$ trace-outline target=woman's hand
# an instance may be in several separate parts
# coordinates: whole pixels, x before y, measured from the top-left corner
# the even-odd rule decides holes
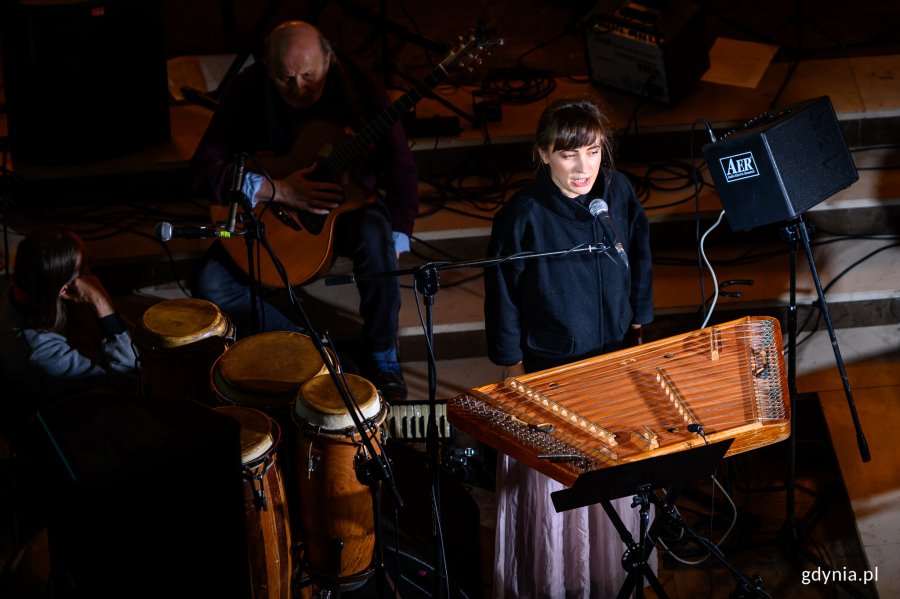
[[[509,377],[515,377],[524,375],[525,373],[524,367],[522,361],[512,365],[504,366],[502,370],[501,376],[501,380],[504,380]]]
[[[61,289],[60,295],[63,299],[74,303],[87,304],[91,306],[97,318],[102,318],[113,313],[114,309],[112,301],[105,289],[96,276],[91,274],[82,274]]]
[[[631,324],[626,332],[624,339],[624,346],[625,348],[638,346],[642,344],[642,325],[638,324]]]

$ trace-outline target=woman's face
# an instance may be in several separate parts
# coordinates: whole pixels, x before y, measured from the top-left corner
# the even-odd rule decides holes
[[[558,150],[548,153],[541,151],[540,156],[544,163],[549,165],[551,178],[554,182],[567,197],[574,198],[588,192],[593,186],[599,174],[602,158],[602,150],[599,137],[593,144],[588,145],[571,150]]]

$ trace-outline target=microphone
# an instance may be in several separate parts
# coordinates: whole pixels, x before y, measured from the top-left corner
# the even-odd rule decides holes
[[[155,226],[154,235],[159,241],[166,242],[174,238],[194,239],[207,238],[229,238],[237,234],[213,228],[190,226],[174,226],[170,223],[166,222],[160,222]]]
[[[608,255],[626,269],[630,268],[627,255],[613,228],[609,215],[609,208],[606,202],[601,198],[595,198],[589,204],[588,208],[592,216],[598,219],[607,241],[609,245],[613,246],[616,251],[615,255],[608,253]]]
[[[226,226],[227,232],[234,232],[236,225],[238,207],[240,195],[242,191],[244,179],[244,153],[238,153],[234,170],[231,188],[231,198]]]
[[[686,426],[688,431],[699,435],[704,441],[706,445],[710,444],[701,425],[695,423],[691,423]]]

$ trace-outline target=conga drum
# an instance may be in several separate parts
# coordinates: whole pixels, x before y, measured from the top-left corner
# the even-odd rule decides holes
[[[316,375],[327,373],[327,369],[311,338],[304,334],[284,331],[259,333],[240,340],[218,358],[209,374],[211,387],[221,403],[258,409],[265,412],[277,420],[283,429],[292,426],[291,412],[294,401],[302,385]]]
[[[336,585],[346,591],[362,585],[371,572],[374,547],[374,523],[372,490],[358,481],[355,470],[357,464],[370,456],[331,377],[324,375],[315,377],[303,385],[294,407],[294,418],[297,428],[297,471],[300,529],[303,540],[306,562],[312,579],[323,582],[326,587]],[[359,406],[366,434],[378,451],[381,438],[381,425],[385,418],[386,408],[373,384],[358,375],[345,374],[347,385]]]
[[[301,333],[282,331],[261,333],[240,339],[216,361],[210,374],[210,384],[221,405],[228,405],[251,408],[265,412],[281,426],[283,441],[278,451],[283,473],[288,485],[289,503],[296,506],[296,484],[293,479],[296,469],[294,451],[296,444],[296,430],[292,418],[293,404],[302,385],[315,376],[328,371],[310,336]],[[293,531],[298,532],[296,524]]]
[[[194,399],[210,405],[215,405],[214,396],[209,385],[209,373],[214,363],[234,341],[234,327],[225,314],[213,303],[195,298],[178,298],[162,301],[146,310],[135,330],[134,339],[139,355],[141,388],[144,394],[161,397],[184,397]]]
[[[237,420],[240,424],[241,456],[244,480],[249,569],[253,599],[290,599],[293,565],[291,553],[292,539],[284,481],[276,456],[276,450],[280,443],[281,427],[263,412],[249,408],[230,406],[220,406],[215,409]]]

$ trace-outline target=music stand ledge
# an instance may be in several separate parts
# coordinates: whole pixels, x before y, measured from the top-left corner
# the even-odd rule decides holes
[[[663,588],[647,563],[659,535],[659,531],[666,518],[681,527],[696,541],[728,567],[738,582],[736,597],[768,596],[760,587],[758,581],[751,582],[729,563],[715,544],[697,534],[682,520],[673,506],[681,487],[684,483],[711,475],[735,439],[726,440],[659,457],[631,462],[620,466],[589,471],[581,475],[570,488],[550,493],[554,508],[559,512],[600,503],[627,547],[622,562],[628,575],[618,595],[622,599],[630,596],[633,591],[642,598],[645,578],[660,599],[668,597]],[[633,507],[640,507],[641,524],[640,537],[636,542],[609,500],[634,495]],[[651,502],[658,507],[658,515],[649,526],[649,506]],[[660,499],[652,490],[661,488],[668,489],[664,499]]]

